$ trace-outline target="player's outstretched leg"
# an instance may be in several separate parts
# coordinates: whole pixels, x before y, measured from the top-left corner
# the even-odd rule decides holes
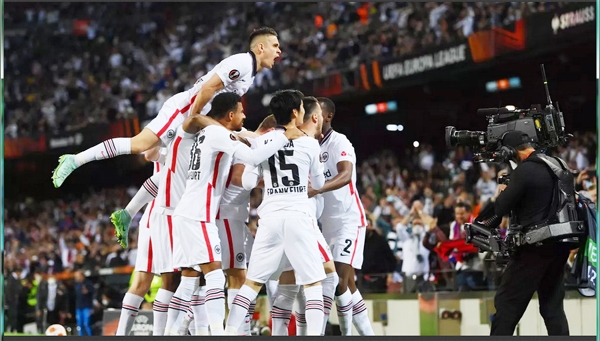
[[[76,169],[87,163],[94,161],[107,159],[116,157],[120,155],[137,154],[148,150],[160,144],[160,139],[151,129],[144,128],[139,134],[131,138],[116,138],[107,140],[76,155],[70,154],[62,155],[59,159],[59,164],[53,173],[52,179],[55,187],[57,188],[61,186],[69,175]]]

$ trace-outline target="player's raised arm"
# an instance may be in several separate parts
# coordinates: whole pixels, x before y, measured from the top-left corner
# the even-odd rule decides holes
[[[242,161],[255,167],[267,159],[286,145],[289,141],[300,137],[305,136],[300,130],[294,127],[295,128],[288,129],[283,133],[279,133],[273,134],[272,141],[258,148],[253,149],[240,142],[241,146],[236,150],[234,156]]]
[[[211,117],[204,115],[197,114],[189,117],[183,122],[182,127],[185,132],[189,134],[194,134],[201,130],[210,125],[216,125],[223,126],[218,121]]]

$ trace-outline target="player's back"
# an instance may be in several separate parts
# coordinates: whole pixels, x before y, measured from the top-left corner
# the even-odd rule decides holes
[[[338,189],[323,193],[324,207],[322,214],[322,219],[343,217],[352,220],[359,226],[366,226],[365,214],[356,187],[356,158],[354,148],[346,136],[331,129],[320,143],[321,159],[324,164],[324,173],[326,181],[330,180],[338,174],[337,167],[337,163],[344,161],[350,161],[353,165],[352,178],[349,184]]]
[[[309,202],[308,195],[309,173],[312,171],[317,173],[322,172],[322,166],[319,160],[319,146],[317,141],[310,137],[301,137],[290,142],[266,161],[260,164],[260,168],[264,182],[263,199],[257,213],[262,217],[278,215],[285,217],[291,212],[301,212],[313,217],[315,213],[314,207]],[[263,143],[268,143],[268,133],[261,139]]]
[[[224,59],[211,70],[197,80],[195,84],[189,89],[175,95],[172,97],[180,104],[178,107],[182,107],[193,104],[193,100],[203,85],[216,74],[220,78],[224,86],[221,90],[216,91],[211,99],[201,110],[201,114],[205,115],[210,111],[212,99],[220,93],[227,92],[232,92],[242,96],[246,93],[253,83],[256,72],[256,60],[253,52],[245,52],[232,55]],[[183,112],[187,110],[180,110]]]

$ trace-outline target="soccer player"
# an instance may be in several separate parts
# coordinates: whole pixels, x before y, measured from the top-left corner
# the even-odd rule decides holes
[[[273,328],[272,335],[288,335],[288,327],[292,311],[296,297],[298,301],[296,313],[296,335],[306,335],[305,300],[303,291],[300,286],[295,283],[295,275],[293,270],[289,270],[282,273],[279,279],[276,297],[272,305],[272,324]],[[322,281],[324,306],[328,305],[330,310],[338,280],[333,261],[333,257],[325,240],[317,225],[315,231],[324,268],[327,277]],[[322,126],[323,120],[322,111],[317,99],[311,96],[303,97],[303,103],[305,110],[305,114],[303,119],[303,123],[299,128],[309,136],[320,138],[322,133]],[[314,216],[316,226],[316,220],[320,217],[323,207],[323,201],[320,195],[309,199]],[[322,333],[323,335],[328,317],[328,313],[324,318]]]
[[[117,138],[107,140],[87,150],[75,155],[70,154],[62,155],[59,159],[59,164],[53,173],[52,179],[55,187],[60,187],[68,176],[77,168],[89,162],[111,158],[121,155],[141,153],[153,147],[161,144],[167,146],[169,141],[173,139],[177,128],[187,116],[200,112],[205,115],[211,108],[211,102],[218,93],[231,92],[244,95],[253,83],[256,73],[264,68],[272,68],[276,60],[281,53],[276,31],[271,28],[264,27],[253,31],[249,38],[250,44],[250,51],[246,53],[239,53],[226,58],[198,80],[192,88],[183,92],[176,94],[166,101],[156,117],[137,135],[131,138]]]
[[[177,334],[177,330],[173,331],[172,327],[181,324],[175,317],[183,319],[184,315],[175,312],[182,311],[187,311],[190,307],[177,300],[172,300],[175,290],[179,285],[171,280],[178,270],[173,264],[173,220],[172,216],[175,208],[178,204],[185,188],[187,177],[187,172],[190,160],[190,153],[196,133],[207,126],[218,122],[207,116],[197,114],[187,117],[182,125],[177,128],[176,135],[167,148],[165,165],[161,171],[158,194],[152,206],[154,210],[151,214],[150,220],[151,224],[151,237],[154,242],[155,270],[163,277],[163,285],[157,294],[156,300],[158,303],[153,306],[154,316],[153,335],[163,335],[166,329],[169,334]],[[206,319],[200,317],[206,316],[202,299],[198,294],[200,287],[195,289],[197,296],[191,307],[194,314],[199,317],[195,319],[196,323],[195,331],[197,335],[208,335],[208,325],[203,323]]]
[[[134,270],[133,281],[124,297],[118,327],[115,335],[129,335],[134,321],[138,314],[139,309],[150,286],[156,272],[153,266],[152,248],[151,244],[149,222],[150,208],[152,204],[149,204],[146,209],[140,220],[138,230],[138,248]],[[132,216],[136,214],[140,210],[142,206],[153,200],[157,193],[158,172],[161,170],[161,163],[156,161],[154,167],[154,175],[145,181],[143,185],[132,199],[125,210],[121,210]],[[118,237],[122,246],[126,249],[128,236],[126,235]],[[111,219],[115,225],[113,217],[118,211],[111,215]],[[148,154],[145,156],[147,160],[151,159]],[[130,218],[126,225],[132,220]]]
[[[196,135],[191,151],[191,158],[185,190],[173,214],[175,248],[173,256],[174,265],[183,269],[181,282],[173,298],[188,303],[198,283],[198,272],[192,268],[199,265],[206,281],[206,299],[205,306],[208,314],[211,335],[224,335],[223,324],[225,312],[224,288],[225,280],[221,263],[221,245],[215,220],[233,158],[237,158],[244,162],[255,166],[268,158],[292,139],[299,137],[303,134],[297,129],[289,129],[284,133],[273,134],[273,142],[253,150],[239,141],[232,131],[241,129],[245,118],[240,96],[234,93],[221,93],[214,98],[208,115],[222,124],[208,126]]]
[[[323,302],[321,282],[325,277],[318,248],[313,215],[307,193],[309,180],[316,189],[324,184],[323,169],[319,157],[318,143],[313,137],[305,136],[288,143],[274,155],[255,169],[245,169],[243,176],[243,187],[249,189],[256,187],[261,174],[265,182],[263,200],[258,209],[260,219],[245,283],[234,300],[227,322],[226,333],[230,335],[237,335],[247,313],[250,304],[256,297],[262,285],[289,262],[295,271],[296,283],[305,286],[307,330],[307,335],[320,335],[323,321]],[[277,121],[287,129],[294,129],[303,122],[304,109],[301,95],[296,91],[285,90],[275,93],[269,105],[270,109]],[[276,140],[269,141],[265,135],[266,146],[272,145]],[[272,132],[270,137],[275,136]]]
[[[351,335],[353,322],[361,335],[374,335],[363,299],[354,282],[354,268],[360,269],[362,265],[366,224],[366,219],[362,203],[356,190],[356,160],[354,148],[346,136],[333,130],[331,124],[335,114],[335,105],[329,98],[319,97],[319,101],[323,112],[323,127],[324,133],[321,143],[321,159],[325,165],[325,176],[327,181],[323,187],[318,190],[313,189],[309,195],[323,194],[324,207],[321,219],[323,233],[333,253],[335,266],[339,277],[339,283],[336,289],[335,299],[342,335]]]
[[[241,179],[246,165],[238,159],[234,157],[229,175],[226,182],[218,213],[216,219],[216,224],[219,229],[219,239],[221,240],[222,256],[222,265],[227,277],[228,286],[227,295],[227,300],[228,308],[231,309],[231,303],[239,290],[245,281],[247,257],[245,246],[248,232],[248,228],[245,223],[249,217],[250,199],[251,191],[243,189]],[[275,129],[276,123],[275,119],[272,115],[268,115],[261,123],[255,132],[244,132],[240,134],[250,139],[255,138]]]

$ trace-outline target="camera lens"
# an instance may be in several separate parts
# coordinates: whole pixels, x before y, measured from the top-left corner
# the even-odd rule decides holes
[[[487,142],[486,133],[481,131],[456,130],[455,127],[449,126],[446,129],[446,133],[445,138],[447,147],[450,148],[459,145],[476,147],[477,146],[485,146],[486,142]]]

